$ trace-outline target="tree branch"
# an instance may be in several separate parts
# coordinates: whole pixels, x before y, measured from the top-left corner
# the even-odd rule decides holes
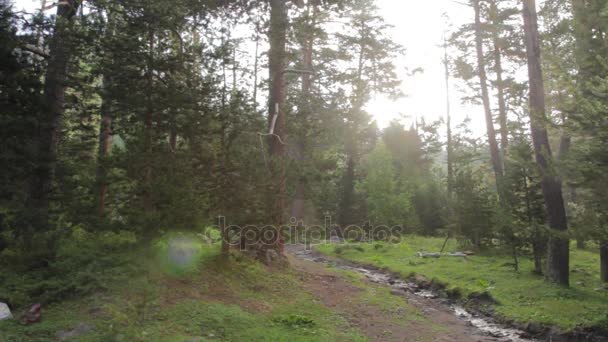
[[[43,49],[38,47],[31,44],[26,44],[20,47],[22,48],[22,49],[33,53],[47,59],[51,57],[50,56],[47,51],[43,50]]]

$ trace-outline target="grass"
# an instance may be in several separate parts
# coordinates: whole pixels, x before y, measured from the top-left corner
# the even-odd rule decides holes
[[[599,290],[602,286],[599,277],[599,253],[571,248],[571,288],[564,288],[548,283],[542,277],[532,273],[533,265],[529,258],[520,258],[520,272],[515,272],[509,264],[513,262],[510,256],[488,253],[482,253],[468,258],[450,257],[424,259],[414,256],[417,251],[439,251],[444,239],[413,236],[406,236],[400,244],[372,244],[320,245],[316,248],[321,252],[358,262],[386,268],[407,278],[416,273],[448,285],[449,290],[457,290],[465,297],[472,293],[488,291],[499,304],[495,306],[496,312],[504,317],[521,323],[532,322],[557,326],[566,331],[579,327],[608,328],[608,290]],[[461,250],[456,242],[450,240],[445,251],[456,251]]]
[[[74,329],[79,323],[91,323],[96,326],[93,332],[79,337],[77,341],[155,341],[180,342],[195,339],[201,341],[362,341],[366,340],[344,318],[329,309],[302,290],[302,284],[297,274],[284,270],[272,270],[239,255],[235,255],[226,260],[220,257],[218,245],[205,245],[180,239],[175,245],[186,252],[179,255],[177,266],[168,250],[168,244],[162,243],[157,246],[157,259],[150,258],[145,271],[141,275],[124,282],[114,284],[109,290],[85,297],[45,306],[42,322],[23,327],[15,321],[0,322],[0,342],[57,341],[57,331]],[[189,262],[182,262],[185,254]]]
[[[363,305],[374,305],[391,317],[395,323],[406,325],[413,321],[424,321],[431,325],[431,322],[425,319],[423,315],[414,307],[406,301],[403,297],[392,294],[390,287],[373,284],[364,281],[365,276],[354,271],[337,269],[333,269],[334,272],[350,280],[355,286],[361,290],[357,298],[351,298],[355,303]]]

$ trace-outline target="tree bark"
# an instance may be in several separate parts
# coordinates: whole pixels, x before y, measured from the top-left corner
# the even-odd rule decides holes
[[[473,5],[475,13],[475,37],[478,68],[478,75],[480,83],[481,93],[485,115],[488,139],[493,168],[496,180],[497,190],[501,199],[501,186],[503,171],[500,153],[496,139],[496,134],[493,121],[493,118],[490,106],[490,102],[487,83],[487,78],[483,47],[483,40],[481,24],[480,4],[480,0],[473,0]]]
[[[97,167],[98,199],[98,213],[100,217],[104,217],[106,210],[106,199],[109,185],[107,179],[107,170],[108,166],[107,159],[111,151],[112,133],[112,120],[113,120],[110,107],[110,102],[108,86],[110,79],[108,76],[104,76],[103,83],[102,103],[100,111],[101,116]]]
[[[37,164],[31,180],[27,205],[32,221],[32,226],[38,229],[44,229],[48,226],[50,198],[54,178],[58,149],[63,121],[68,63],[71,55],[71,49],[69,41],[70,29],[73,17],[76,13],[80,2],[76,0],[69,0],[58,3],[54,33],[49,44],[49,57],[45,78],[44,92],[45,106],[39,117],[38,135],[36,146],[36,152]]]
[[[562,128],[562,133],[560,139],[559,149],[557,159],[559,160],[563,160],[566,156],[570,150],[571,146],[571,136],[566,130],[564,126],[566,125],[567,118],[565,113],[561,113],[562,124],[563,130]]]
[[[305,160],[307,135],[309,126],[308,123],[311,109],[310,96],[310,92],[312,84],[312,76],[309,72],[302,73],[302,97],[298,120],[301,124],[301,135],[296,146],[296,161],[300,164]],[[308,27],[308,35],[302,45],[303,55],[303,59],[302,64],[305,71],[313,71],[313,51],[315,38],[314,34],[316,23],[316,17],[318,13],[318,6],[309,3],[308,14],[312,16],[310,19],[310,27]],[[307,182],[306,177],[300,167],[300,174],[296,182],[295,192],[291,208],[291,217],[295,219],[297,223],[304,221],[306,197],[306,186]],[[310,14],[310,6],[314,6]]]
[[[259,39],[260,41],[259,32],[259,23],[256,22],[256,28],[255,49],[254,66],[254,70],[253,99],[253,104],[254,110],[258,111],[257,110],[258,106],[257,98],[258,86],[258,75],[259,53]]]
[[[448,43],[444,34],[444,66],[446,94],[446,108],[447,140],[447,189],[448,198],[451,199],[453,188],[453,143],[452,139],[451,116],[450,94],[449,89],[449,70],[448,49],[447,51]]]
[[[347,168],[342,180],[340,199],[338,210],[338,224],[342,230],[353,223],[352,212],[352,208],[354,200],[355,166],[353,152],[348,152]],[[343,237],[340,232],[340,237]]]
[[[498,18],[498,10],[496,2],[492,0],[491,7],[491,15],[493,22],[492,38],[494,47],[493,55],[495,64],[496,82],[499,111],[500,132],[501,138],[501,146],[503,158],[505,157],[508,144],[508,124],[506,104],[504,92],[504,86],[502,62],[502,54],[498,26],[499,25]]]
[[[567,221],[562,192],[562,185],[560,179],[552,172],[550,162],[552,158],[551,149],[545,124],[546,120],[544,86],[542,74],[536,7],[535,0],[523,0],[523,10],[525,41],[528,63],[529,85],[530,117],[531,130],[536,160],[541,172],[541,184],[550,227],[553,232],[549,238],[546,275],[549,280],[564,286],[569,286],[569,239],[565,235],[568,229]]]
[[[286,136],[284,105],[286,100],[285,85],[286,39],[288,21],[285,0],[270,0],[270,21],[269,40],[270,44],[269,59],[270,88],[269,101],[269,127],[272,134],[268,139],[272,174],[274,185],[270,197],[270,211],[275,232],[273,249],[282,254],[284,247],[281,231],[284,221],[286,185],[285,164],[286,148],[285,144]]]
[[[608,283],[608,240],[604,240],[600,242],[600,261],[601,277],[601,281],[604,282]]]
[[[144,125],[144,152],[143,203],[144,211],[149,212],[154,211],[154,206],[152,198],[152,182],[153,136],[153,109],[152,105],[153,77],[154,51],[154,33],[151,29],[148,36],[148,44],[149,52],[147,70],[147,80],[148,84],[147,95],[148,108],[145,109]]]
[[[107,196],[109,185],[107,178],[108,164],[108,158],[111,152],[112,140],[112,123],[113,119],[111,105],[110,86],[112,82],[111,74],[109,70],[105,69],[103,73],[100,115],[101,115],[100,122],[98,156],[96,173],[98,192],[98,215],[101,217],[105,216]],[[108,19],[106,35],[105,39],[110,39],[114,33],[114,25],[115,21],[113,12],[110,9],[107,14]],[[104,67],[107,68],[113,63],[111,58],[104,61],[108,64]]]

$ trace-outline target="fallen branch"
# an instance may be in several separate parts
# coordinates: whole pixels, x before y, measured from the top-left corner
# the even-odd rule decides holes
[[[429,252],[418,252],[417,251],[416,256],[422,258],[440,258],[441,256],[458,257],[465,257],[474,255],[475,253],[470,251],[466,251],[464,252],[453,252],[449,253]]]

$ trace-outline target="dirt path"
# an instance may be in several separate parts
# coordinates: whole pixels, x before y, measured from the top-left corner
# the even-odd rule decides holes
[[[289,256],[292,267],[301,274],[304,284],[304,288],[311,293],[328,307],[344,316],[350,324],[356,327],[372,341],[421,341],[456,342],[478,341],[482,342],[491,341],[510,341],[506,339],[502,339],[484,335],[465,321],[458,318],[452,313],[447,305],[441,305],[434,301],[419,297],[414,298],[404,291],[403,293],[392,291],[388,298],[384,297],[375,297],[374,294],[382,291],[386,292],[388,287],[370,282],[366,279],[352,279],[343,273],[338,272],[315,262],[303,259],[294,254],[298,247],[291,247]]]

